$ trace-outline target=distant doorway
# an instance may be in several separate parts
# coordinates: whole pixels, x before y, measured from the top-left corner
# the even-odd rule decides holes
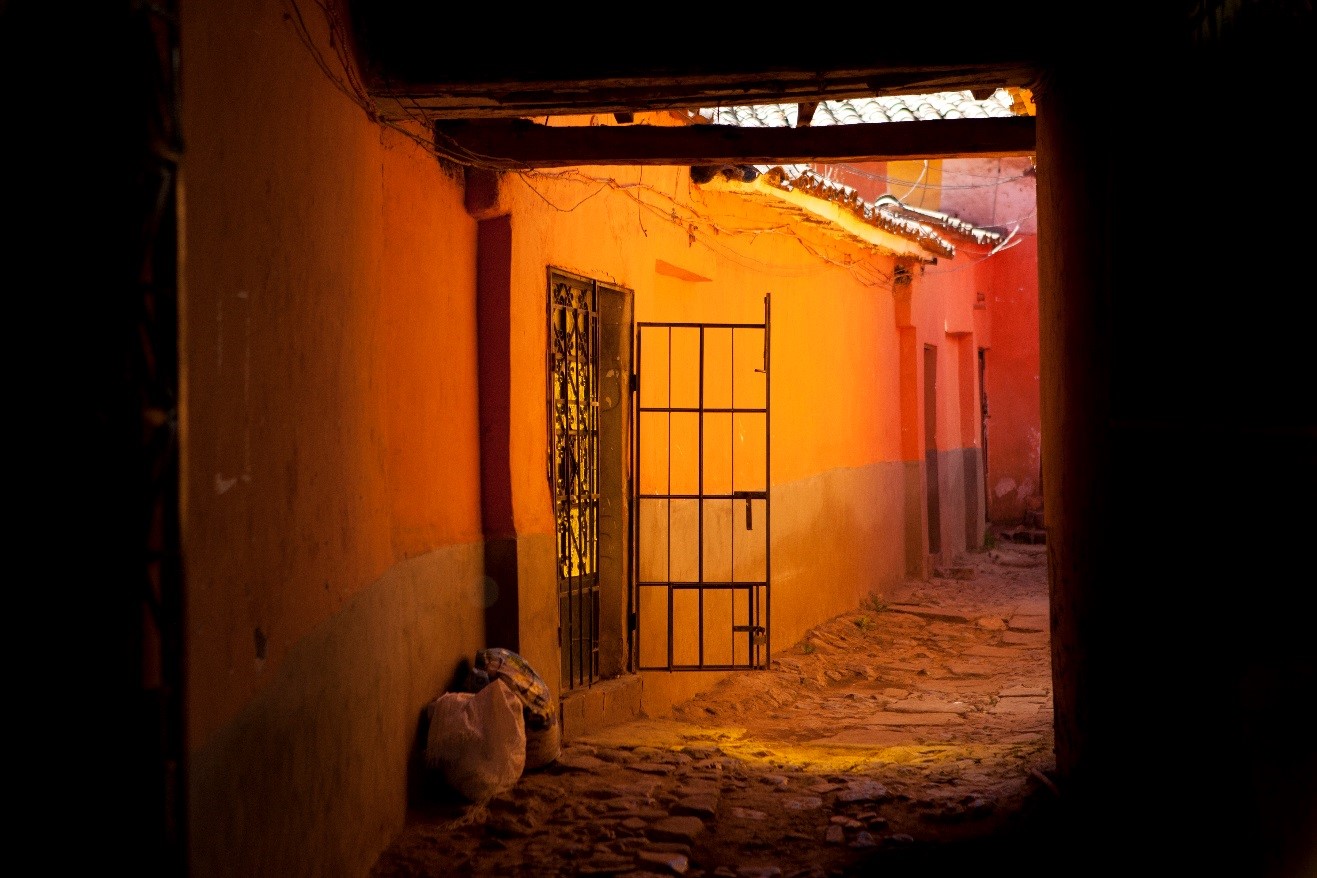
[[[980,422],[983,474],[982,488],[985,519],[990,519],[991,514],[990,505],[990,494],[988,482],[989,457],[988,434],[989,411],[986,378],[986,348],[978,348],[978,384],[980,392]]]
[[[924,407],[926,488],[928,515],[928,538],[929,554],[941,553],[941,525],[937,439],[936,425],[937,421],[936,401],[937,371],[937,348],[933,345],[924,345]]]

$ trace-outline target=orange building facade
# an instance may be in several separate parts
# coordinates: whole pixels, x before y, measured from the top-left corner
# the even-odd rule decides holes
[[[275,0],[256,0],[240,16],[208,3],[182,9],[184,171],[180,185],[183,534],[187,596],[187,804],[191,874],[362,875],[404,823],[419,718],[427,701],[454,687],[477,649],[501,645],[519,651],[562,699],[565,734],[622,713],[661,716],[675,703],[799,640],[810,627],[982,543],[993,488],[984,468],[981,351],[1037,345],[1036,259],[1021,247],[955,272],[956,261],[799,222],[736,192],[698,184],[685,167],[594,167],[518,173],[466,172],[434,155],[423,128],[379,123],[324,73]],[[985,285],[1004,291],[1010,321],[979,300]]]

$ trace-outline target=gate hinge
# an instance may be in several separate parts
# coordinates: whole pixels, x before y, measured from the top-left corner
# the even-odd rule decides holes
[[[629,381],[630,390],[634,392],[638,390],[638,374],[633,372],[630,376],[630,383]]]

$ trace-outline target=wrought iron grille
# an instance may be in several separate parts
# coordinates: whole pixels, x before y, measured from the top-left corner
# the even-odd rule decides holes
[[[559,634],[564,689],[591,685],[599,672],[598,478],[599,409],[597,376],[599,359],[598,294],[596,282],[550,270],[549,378],[552,427],[552,474],[556,520]]]

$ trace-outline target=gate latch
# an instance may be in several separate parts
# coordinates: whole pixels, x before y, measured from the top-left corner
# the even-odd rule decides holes
[[[732,499],[745,499],[746,530],[753,530],[752,507],[752,499],[759,499],[767,500],[767,492],[763,491],[736,491],[732,493]]]

